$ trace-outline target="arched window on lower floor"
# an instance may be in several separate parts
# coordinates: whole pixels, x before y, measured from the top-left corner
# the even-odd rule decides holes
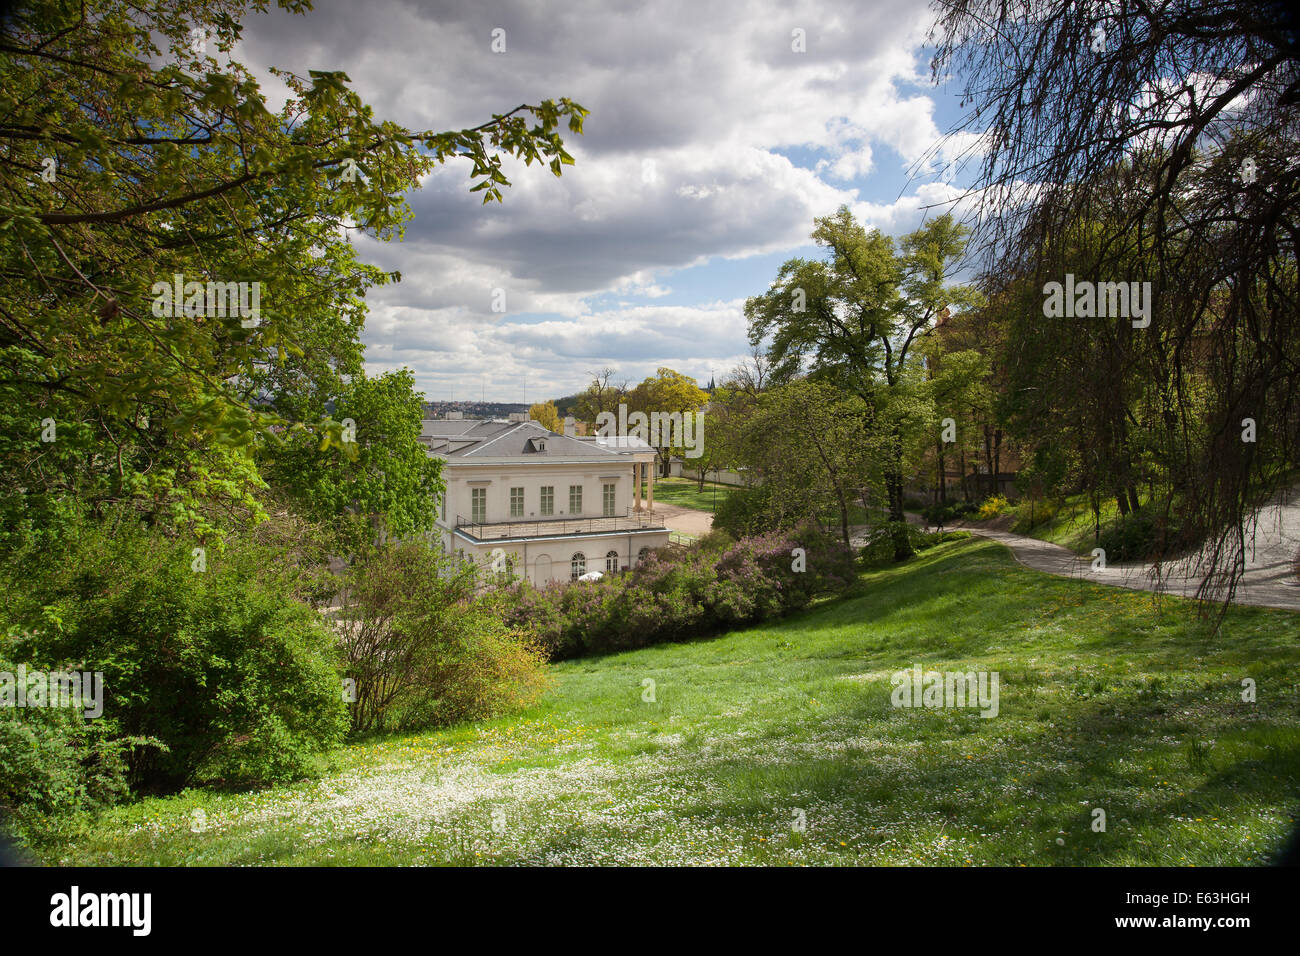
[[[619,571],[619,555],[617,551],[611,550],[605,555],[605,571],[611,573]]]
[[[586,560],[585,556],[581,551],[573,555],[571,559],[571,579],[575,580],[586,573]]]
[[[639,551],[637,557],[637,565],[639,566],[645,562],[648,558],[651,550],[647,547],[642,547]]]

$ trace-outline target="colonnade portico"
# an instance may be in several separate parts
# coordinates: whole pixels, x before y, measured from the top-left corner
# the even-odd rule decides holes
[[[654,511],[654,469],[652,463],[637,462],[633,464],[633,472],[635,496],[635,510],[639,512],[645,510]],[[648,481],[644,507],[642,493],[642,479],[643,471]]]

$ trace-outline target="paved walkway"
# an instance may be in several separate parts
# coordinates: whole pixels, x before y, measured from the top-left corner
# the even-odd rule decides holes
[[[669,529],[698,537],[710,533],[714,515],[709,512],[680,505],[656,502],[654,513]]]
[[[1299,486],[1280,495],[1258,513],[1252,541],[1246,556],[1245,570],[1234,594],[1233,603],[1300,610],[1300,585],[1296,581],[1295,563],[1300,552],[1300,490]],[[1096,583],[1194,597],[1203,580],[1198,567],[1200,554],[1166,563],[1157,579],[1155,568],[1148,564],[1121,564],[1094,571],[1092,556],[1080,556],[1060,546],[1013,533],[968,526],[963,529],[1006,545],[1019,562],[1028,567],[1060,576],[1084,578]],[[1206,596],[1212,600],[1222,600],[1222,587],[1210,588]]]

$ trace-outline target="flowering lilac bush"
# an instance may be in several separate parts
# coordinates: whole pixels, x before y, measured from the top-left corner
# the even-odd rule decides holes
[[[638,568],[597,581],[554,584],[539,589],[523,581],[509,588],[507,624],[530,630],[555,659],[615,651],[698,637],[733,627],[773,619],[807,606],[817,595],[842,591],[854,578],[853,556],[842,544],[810,530],[796,533],[778,532],[689,550],[654,553]]]

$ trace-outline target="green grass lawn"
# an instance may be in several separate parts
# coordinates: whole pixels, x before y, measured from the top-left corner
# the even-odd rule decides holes
[[[1090,864],[1197,865],[1262,863],[1287,832],[1300,796],[1299,616],[1265,609],[1233,609],[1217,635],[1181,600],[1055,578],[1021,568],[996,544],[976,539],[943,544],[901,566],[865,575],[859,591],[786,621],[710,639],[555,665],[553,689],[529,712],[485,724],[358,743],[339,752],[320,779],[253,793],[189,793],[116,808],[97,817],[30,823],[33,847],[52,864]],[[890,673],[914,665],[943,670],[999,671],[1000,714],[988,720],[971,711],[891,707]],[[1258,703],[1241,701],[1242,678],[1257,682]],[[1095,807],[1107,814],[1106,832],[1091,829]]]
[[[713,513],[716,504],[721,505],[735,488],[731,486],[706,481],[703,492],[699,490],[698,482],[692,479],[678,478],[656,478],[654,485],[655,500]],[[643,484],[643,495],[646,488]]]
[[[1084,493],[1070,496],[1058,503],[1056,513],[1045,522],[1041,517],[1046,506],[1042,501],[1031,503],[1029,499],[1021,499],[1011,504],[1000,513],[999,519],[1010,518],[1014,525],[1009,529],[1019,534],[1060,545],[1080,554],[1089,554],[1096,545],[1094,530],[1094,520],[1088,495]],[[1119,518],[1117,502],[1112,498],[1105,498],[1100,502],[1102,530]],[[952,526],[977,528],[986,523],[972,514],[952,522]],[[1031,512],[1036,522],[1030,527]]]
[[[1096,545],[1094,530],[1094,519],[1088,494],[1078,494],[1066,498],[1053,517],[1030,528],[1021,527],[1020,533],[1042,540],[1052,542],[1081,554],[1088,554]],[[1102,530],[1119,518],[1118,505],[1112,496],[1100,501]],[[1007,509],[1006,513],[1027,525],[1031,506],[1029,500],[1022,500]],[[1034,506],[1039,514],[1042,509],[1042,502],[1037,502]]]

